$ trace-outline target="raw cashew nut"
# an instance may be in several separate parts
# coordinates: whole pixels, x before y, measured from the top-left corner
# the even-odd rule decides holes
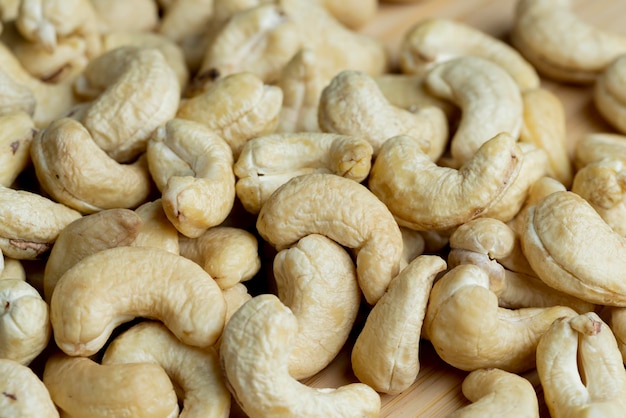
[[[435,106],[425,107],[414,112],[395,107],[386,99],[373,78],[362,72],[345,70],[335,76],[327,87],[322,91],[319,107],[318,122],[322,131],[367,138],[377,155],[384,141],[394,136],[409,135],[416,138],[424,152],[434,161],[442,155],[448,142],[448,121],[442,110]]]
[[[358,336],[351,353],[352,368],[357,378],[379,392],[391,394],[398,394],[410,387],[416,380],[420,367],[418,355],[421,330],[429,294],[437,274],[447,269],[445,261],[438,256],[423,255],[418,257],[402,270],[391,283],[388,290],[369,313],[365,324]]]
[[[310,174],[291,179],[277,190],[262,207],[257,220],[257,230],[263,238],[280,251],[293,245],[304,236],[315,233],[327,236],[343,246],[355,249],[358,283],[368,303],[375,304],[384,293],[390,281],[398,272],[403,248],[402,235],[389,209],[364,186],[354,181],[331,174]]]
[[[145,203],[136,209],[135,213],[143,220],[136,238],[130,246],[140,246],[160,248],[175,254],[180,254],[179,237],[179,233],[168,219],[163,209],[161,199],[157,199],[153,201]]]
[[[36,132],[32,118],[26,113],[22,111],[0,115],[0,186],[6,187],[10,187],[18,176],[30,163],[30,146]]]
[[[213,13],[213,8],[214,0],[175,0],[170,2],[166,7],[163,15],[158,22],[157,32],[165,36],[178,44],[182,44],[187,39],[204,31],[211,20]]]
[[[179,340],[164,326],[157,322],[145,321],[134,326],[115,338],[107,348],[102,359],[102,365],[137,363],[153,363],[161,366],[170,378],[182,391],[182,410],[179,417],[184,418],[200,417],[227,418],[230,410],[231,396],[222,377],[217,352],[212,348],[205,350],[184,344]]]
[[[619,57],[609,64],[596,80],[594,91],[594,102],[596,107],[602,116],[613,126],[622,133],[626,135],[626,50],[623,55]]]
[[[314,132],[303,132],[266,135],[251,139],[244,147],[233,169],[237,179],[236,188],[237,196],[247,211],[257,214],[263,205],[275,190],[290,179],[300,175],[315,173],[326,173],[335,174],[361,183],[370,172],[373,149],[369,142],[363,137]]]
[[[86,357],[71,357],[57,353],[48,358],[43,374],[43,381],[49,391],[51,398],[65,416],[80,418],[130,417],[145,418],[178,417],[179,409],[176,394],[171,381],[162,367],[156,364],[142,363],[101,365]]]
[[[461,119],[450,143],[450,150],[453,164],[459,166],[469,161],[483,143],[498,134],[505,132],[517,139],[521,130],[523,118],[523,103],[520,89],[513,79],[503,68],[489,60],[472,56],[465,56],[442,62],[429,71],[425,79],[426,86],[434,95],[452,102],[461,108]]]
[[[539,409],[537,395],[533,386],[527,379],[516,374],[497,369],[478,369],[469,373],[462,383],[462,391],[465,397],[471,400],[473,404],[463,407],[446,417],[451,418],[478,418],[502,416],[512,416],[528,418],[539,418]]]
[[[51,336],[48,305],[44,302],[37,290],[26,282],[18,279],[0,280],[0,321],[0,358],[9,359],[27,365],[45,349]]]
[[[292,350],[293,341],[298,329],[297,318],[274,295],[264,294],[253,298],[239,309],[233,316],[224,329],[220,351],[222,367],[233,395],[246,414],[252,418],[260,418],[270,416],[277,418],[288,417],[378,417],[380,410],[380,396],[369,386],[358,383],[346,385],[336,389],[317,389],[308,387],[293,379],[288,373],[288,359]]]
[[[0,219],[4,220],[0,224],[0,249],[4,255],[18,259],[36,259],[49,250],[63,228],[75,220],[81,217],[79,213],[62,204],[58,203],[38,194],[0,186]]]
[[[298,322],[298,332],[294,338],[289,359],[289,375],[295,379],[300,380],[312,376],[326,367],[338,354],[348,338],[357,316],[361,299],[361,294],[357,282],[355,267],[349,254],[338,244],[322,235],[312,234],[301,238],[295,246],[278,252],[273,261],[273,271],[279,299],[292,311]]]
[[[162,204],[167,217],[180,233],[189,237],[198,237],[209,228],[222,223],[231,211],[235,198],[235,176],[233,172],[233,158],[231,149],[225,141],[208,128],[199,123],[182,119],[172,119],[156,130],[148,143],[147,159],[150,172],[157,186],[162,193]]]
[[[225,323],[227,323],[235,312],[249,300],[252,298],[245,285],[241,283],[234,284],[235,285],[223,290],[223,294],[226,304],[226,316]]]
[[[0,280],[13,279],[25,281],[26,279],[26,273],[24,267],[20,261],[16,259],[6,257],[0,254]]]
[[[118,247],[97,252],[83,259],[71,268],[60,278],[53,293],[50,305],[50,316],[56,343],[66,354],[87,356],[97,352],[104,345],[114,329],[119,325],[136,317],[143,317],[161,320],[183,342],[193,346],[208,347],[214,344],[221,334],[224,325],[225,303],[221,291],[215,282],[200,266],[185,258],[160,249],[145,247]]]
[[[158,26],[159,18],[157,1],[151,0],[90,0],[96,12],[98,20],[98,28],[101,33],[109,33],[121,31],[140,32],[148,32],[152,31]]]
[[[403,269],[417,257],[425,252],[426,248],[426,240],[420,231],[416,231],[405,227],[400,227],[403,241],[403,249],[400,267],[400,271]]]
[[[79,122],[69,118],[62,118],[52,122],[49,126],[38,133],[31,145],[31,156],[37,177],[43,189],[56,200],[84,213],[91,213],[114,208],[133,208],[145,202],[149,196],[153,187],[146,161],[143,157],[131,164],[118,163],[97,146],[86,127]]]
[[[550,194],[529,210],[526,219],[525,230],[521,235],[522,248],[530,264],[538,276],[547,284],[556,289],[595,304],[614,306],[626,306],[626,285],[624,278],[626,267],[626,239],[614,231],[600,216],[586,200],[572,192],[564,191]]]
[[[261,267],[261,261],[258,248],[258,241],[253,234],[243,229],[225,226],[216,226],[209,229],[197,238],[191,238],[180,236],[179,241],[181,256],[188,258],[201,266],[214,279],[221,289],[227,289],[237,284],[251,279],[258,273]]]
[[[103,250],[120,246],[128,246],[135,240],[142,225],[142,220],[136,213],[128,209],[109,209],[77,219],[65,227],[56,239],[45,265],[43,280],[43,288],[46,301],[50,302],[54,288],[62,275],[73,266],[87,256]]]
[[[523,91],[539,87],[540,81],[538,74],[531,64],[522,57],[519,52],[508,44],[467,24],[447,18],[427,18],[413,25],[405,34],[399,52],[399,64],[402,72],[410,74],[423,74],[438,63],[461,56],[477,56],[496,63],[511,75],[519,87]]]
[[[0,409],[4,417],[10,418],[25,417],[58,418],[59,414],[55,406],[45,385],[33,371],[32,369],[17,362],[11,360],[0,358],[0,391],[2,395],[0,398]]]
[[[558,319],[541,338],[537,347],[537,370],[543,390],[546,403],[552,417],[557,418],[568,417],[618,417],[623,416],[626,401],[623,395],[626,390],[626,374],[619,349],[614,336],[609,327],[593,311],[575,317]]]
[[[228,142],[233,152],[233,157],[237,159],[245,143],[251,138],[271,133],[275,130],[277,124],[282,102],[282,92],[280,88],[264,84],[261,79],[250,73],[238,73],[220,79],[207,91],[195,97],[182,101],[178,110],[177,117],[198,122],[204,125]]]
[[[34,93],[26,86],[17,82],[0,67],[0,87],[3,93],[0,97],[0,116],[2,116],[18,112],[24,112],[31,116],[34,115],[36,105]]]
[[[378,1],[372,0],[318,0],[319,3],[338,20],[343,24],[349,28],[356,29],[363,27],[375,17],[378,10]]]
[[[424,323],[424,330],[439,356],[446,362],[457,368],[469,371],[481,368],[500,368],[506,371],[517,373],[532,369],[535,365],[535,350],[540,337],[556,318],[576,316],[576,312],[567,307],[557,306],[546,308],[527,308],[512,310],[498,307],[498,297],[490,288],[489,275],[478,266],[468,264],[455,267],[436,282],[431,291]]]
[[[391,138],[384,143],[372,167],[369,180],[369,188],[381,201],[387,205],[400,225],[419,230],[446,230],[460,225],[481,215],[500,199],[519,174],[523,155],[514,138],[503,132],[481,146],[472,159],[458,170],[451,168],[436,166],[420,148],[418,143],[412,138],[404,136]]]
[[[612,159],[619,160],[626,164],[626,135],[622,135],[614,133],[596,133],[588,134],[581,138],[576,144],[574,151],[574,163],[576,171],[580,170],[586,165],[606,159]]]
[[[527,198],[523,206],[518,213],[512,220],[508,222],[509,226],[515,231],[518,236],[522,234],[525,227],[526,217],[528,210],[548,195],[558,191],[566,191],[567,189],[563,184],[554,178],[545,176],[539,179],[530,187]],[[534,274],[534,272],[526,260],[524,264],[528,267],[521,270],[517,267],[509,267],[513,270]],[[520,259],[526,259],[522,252]]]
[[[520,0],[516,6],[511,37],[512,44],[531,62],[538,71],[544,75],[561,81],[583,83],[592,82],[614,58],[626,52],[626,37],[611,33],[587,23],[572,11],[572,0]]]

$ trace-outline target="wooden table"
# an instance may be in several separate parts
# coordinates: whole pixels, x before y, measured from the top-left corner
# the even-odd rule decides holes
[[[410,27],[425,17],[449,17],[465,22],[505,41],[511,26],[516,0],[423,0],[412,4],[382,4],[377,19],[360,31],[383,40],[394,55],[403,36]],[[424,340],[420,347],[420,371],[416,382],[406,391],[396,396],[383,395],[381,417],[407,418],[420,417],[443,417],[468,403],[461,392],[461,383],[467,373],[453,368],[442,361],[428,342]],[[601,119],[591,100],[591,86],[567,86],[543,79],[542,86],[550,90],[562,99],[567,117],[568,140],[571,147],[583,136],[590,132],[613,132],[608,124]],[[589,22],[626,35],[626,0],[572,0],[577,14]],[[334,387],[357,381],[351,371],[350,356],[351,340],[330,366],[304,382],[315,387]],[[524,374],[535,387],[538,393],[541,417],[549,417],[535,370]],[[233,417],[244,416],[237,406],[233,405]]]

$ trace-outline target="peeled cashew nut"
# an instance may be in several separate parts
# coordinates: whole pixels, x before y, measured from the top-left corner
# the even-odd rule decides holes
[[[410,387],[416,380],[420,367],[418,355],[421,330],[429,294],[437,274],[447,269],[445,261],[438,256],[423,255],[418,257],[402,270],[391,283],[388,290],[369,313],[365,324],[358,336],[351,352],[352,368],[357,378],[377,391],[390,394],[398,394]]]
[[[75,82],[76,90],[83,96],[93,100],[76,116],[90,133],[95,143],[112,158],[119,162],[130,162],[145,150],[148,139],[157,127],[174,117],[178,108],[181,88],[175,72],[165,59],[164,55],[156,48],[124,46],[107,52],[92,60]]]
[[[434,162],[442,155],[448,142],[448,121],[443,111],[435,106],[425,107],[413,112],[393,106],[385,97],[373,78],[362,72],[345,70],[335,76],[330,83],[322,92],[319,105],[318,122],[322,131],[367,138],[374,150],[374,154],[378,154],[381,146],[388,139],[394,136],[409,135],[419,142],[422,149]]]
[[[95,353],[102,348],[113,331],[117,326],[136,317],[159,319],[183,342],[193,346],[208,347],[214,344],[222,333],[226,307],[221,291],[215,282],[200,266],[185,258],[160,249],[145,247],[117,247],[98,252],[83,259],[71,268],[60,278],[53,293],[50,305],[50,316],[56,343],[66,354],[87,356]]]
[[[226,316],[225,323],[227,323],[235,312],[249,300],[252,298],[245,285],[241,283],[234,284],[235,285],[223,290],[223,294],[226,304]]]
[[[17,82],[4,71],[0,65],[0,86],[2,89],[3,93],[0,97],[0,116],[2,116],[17,112],[24,112],[31,116],[34,115],[36,105],[34,93],[27,87]]]
[[[529,209],[548,195],[558,191],[566,191],[567,189],[561,182],[551,177],[544,176],[535,181],[529,189],[527,198],[524,204],[516,216],[512,220],[508,222],[509,226],[515,231],[518,236],[522,234],[525,227],[526,216]],[[520,259],[526,260],[523,264],[528,267],[521,269],[518,267],[508,267],[513,270],[533,274],[534,276],[534,272],[528,263],[525,256],[521,253]]]
[[[48,305],[44,302],[37,290],[26,282],[18,279],[0,280],[0,321],[0,358],[9,359],[27,365],[45,349],[51,336]]]
[[[596,81],[594,91],[594,102],[597,109],[604,118],[621,133],[626,134],[626,51],[624,51],[624,55],[617,58],[607,66],[607,67],[599,76]]]
[[[478,369],[469,373],[462,383],[462,391],[465,397],[473,403],[458,410],[446,417],[451,418],[478,418],[502,416],[513,416],[531,418],[539,418],[539,406],[536,392],[532,384],[525,378],[516,374],[497,369]]]
[[[315,173],[332,173],[359,182],[363,182],[370,172],[373,150],[369,142],[364,137],[315,132],[302,132],[265,135],[250,140],[244,147],[233,169],[237,179],[236,188],[237,196],[247,211],[256,214],[275,190],[290,179],[300,175]]]
[[[0,358],[0,391],[2,395],[0,398],[0,406],[3,416],[10,418],[25,417],[58,418],[59,414],[51,398],[47,388],[37,375],[34,373],[32,369],[17,362],[8,359]]]
[[[526,219],[526,229],[521,235],[522,248],[530,264],[538,276],[551,287],[589,302],[602,305],[617,306],[626,306],[626,284],[624,280],[626,269],[626,239],[613,230],[600,216],[587,201],[573,192],[563,191],[550,194],[529,210]]]
[[[370,190],[383,202],[387,205],[400,225],[419,230],[446,230],[460,225],[481,215],[500,199],[519,174],[523,155],[514,138],[504,132],[491,139],[481,146],[472,159],[458,170],[452,168],[436,166],[412,138],[403,136],[391,138],[384,143],[372,167],[369,180]]]
[[[500,133],[505,132],[517,139],[521,130],[523,118],[523,103],[520,89],[511,76],[500,66],[488,60],[472,56],[465,56],[442,62],[431,69],[425,77],[426,86],[434,95],[452,102],[461,108],[461,120],[450,142],[450,150],[453,164],[459,166],[469,161],[483,143]]]
[[[573,12],[571,0],[555,0],[551,1],[535,0],[520,0],[516,6],[511,36],[512,43],[535,67],[542,74],[560,81],[582,83],[592,82],[599,73],[603,71],[610,62],[619,55],[626,53],[626,37],[618,34],[614,34],[587,23]]]
[[[426,248],[426,241],[421,232],[404,227],[400,227],[403,241],[403,249],[400,267],[400,271],[403,269],[417,257],[425,252]]]
[[[232,209],[235,198],[235,176],[233,172],[233,158],[231,149],[225,141],[208,128],[199,123],[182,119],[172,119],[155,131],[148,143],[147,152],[147,159],[150,172],[157,186],[162,193],[162,204],[167,217],[180,233],[189,237],[198,237],[208,229],[223,222]]]
[[[331,174],[310,174],[291,179],[277,190],[262,207],[257,219],[257,230],[264,239],[280,251],[293,245],[304,236],[315,233],[324,235],[346,247],[356,249],[356,263],[358,282],[368,303],[375,304],[384,293],[389,283],[398,272],[403,248],[402,236],[397,224],[388,208],[364,186],[354,181]]]
[[[527,308],[512,310],[499,307],[497,295],[491,290],[488,274],[478,266],[468,264],[455,267],[435,283],[430,293],[429,301],[424,323],[424,330],[439,356],[446,362],[459,369],[469,371],[481,368],[500,368],[506,371],[517,373],[532,369],[535,365],[535,350],[540,337],[555,319],[567,316],[573,316],[577,313],[568,307],[556,306],[545,308]]]
[[[158,3],[153,0],[90,0],[97,14],[99,32],[104,33],[123,31],[140,32],[147,32],[155,30],[159,21]]]
[[[337,355],[346,342],[352,329],[360,306],[361,294],[357,282],[355,267],[349,254],[338,244],[322,235],[312,234],[301,238],[295,246],[278,252],[273,261],[273,269],[279,300],[288,307],[297,319],[298,331],[294,339],[289,360],[289,373],[294,379],[299,380],[312,376],[326,367]]]
[[[6,257],[0,254],[0,280],[13,279],[25,281],[26,279],[26,273],[24,267],[20,261],[16,259]]]
[[[45,197],[35,193],[0,186],[0,219],[8,220],[0,223],[0,249],[6,256],[18,259],[36,259],[49,250],[63,228],[73,221],[81,217],[79,213],[62,204],[53,201]]]
[[[261,267],[261,260],[259,255],[258,242],[253,234],[243,229],[225,226],[217,226],[209,229],[197,238],[179,237],[180,255],[197,263],[214,279],[221,289],[227,289],[241,282],[249,280],[258,273]]]
[[[131,246],[140,246],[160,248],[175,254],[180,254],[179,237],[179,233],[168,219],[163,209],[161,199],[157,199],[153,201],[145,203],[136,209],[135,212],[141,218],[142,222],[137,235]]]
[[[275,130],[277,124],[282,102],[282,92],[280,88],[264,84],[260,78],[250,73],[238,73],[220,79],[216,82],[204,93],[181,102],[177,115],[178,118],[196,121],[204,125],[228,142],[233,152],[233,156],[236,160],[246,142],[251,138],[271,133]]]
[[[403,73],[409,73],[422,74],[438,63],[461,56],[477,56],[494,62],[507,71],[523,91],[539,87],[540,79],[534,67],[521,56],[519,52],[508,44],[467,24],[447,18],[427,18],[417,23],[406,32],[402,41],[399,54],[399,64]]]
[[[240,308],[232,317],[224,329],[220,351],[222,367],[232,394],[247,415],[253,418],[260,418],[271,416],[276,418],[299,417],[378,417],[381,405],[380,396],[369,386],[358,383],[350,384],[334,389],[315,389],[302,384],[289,375],[288,360],[298,328],[297,318],[285,307],[275,295],[265,294],[253,298]]]
[[[32,118],[26,113],[21,111],[0,115],[0,186],[6,187],[10,187],[18,176],[30,163],[30,146],[36,132]]]
[[[364,26],[375,17],[378,10],[378,1],[372,0],[316,0],[338,20],[348,28],[357,29]]]
[[[129,416],[140,418],[178,417],[179,408],[173,384],[163,368],[158,364],[143,363],[101,365],[86,357],[72,357],[56,352],[46,362],[43,374],[43,381],[49,391],[51,398],[65,416],[80,418],[97,418]]]
[[[622,356],[623,361],[626,361],[626,308],[618,307],[603,307],[605,308],[599,312],[603,319],[606,318],[606,322],[613,334],[616,340],[616,342]]]
[[[626,389],[626,374],[619,349],[614,336],[609,327],[593,311],[574,317],[557,319],[541,338],[537,347],[537,370],[547,406],[553,418],[572,417],[618,417],[623,416],[626,401],[623,394]]]
[[[50,301],[55,287],[61,276],[74,265],[87,256],[103,250],[120,246],[128,246],[135,240],[142,225],[142,220],[134,211],[127,209],[109,209],[77,219],[65,227],[56,239],[45,265],[43,280],[43,288],[46,301]]]
[[[212,348],[206,350],[186,345],[181,342],[164,326],[157,322],[145,321],[134,326],[115,338],[107,348],[102,359],[102,365],[137,363],[153,363],[162,367],[170,378],[182,391],[182,403],[183,407],[179,417],[184,418],[200,417],[221,418],[228,418],[230,410],[231,396],[222,378],[219,361],[219,357],[216,351]]]
[[[574,163],[576,171],[591,163],[598,162],[604,159],[612,159],[619,160],[626,164],[626,135],[622,135],[614,133],[590,133],[581,138],[576,144],[574,151]]]
[[[86,127],[79,122],[69,118],[62,118],[53,122],[36,136],[31,145],[31,156],[37,177],[43,189],[56,200],[84,213],[91,213],[114,208],[133,208],[145,202],[151,193],[153,186],[145,158],[141,158],[132,164],[120,164],[110,157],[97,146]]]
[[[157,31],[161,34],[177,43],[182,44],[185,40],[198,34],[204,31],[211,20],[213,13],[213,8],[214,0],[174,0],[165,5],[163,16],[159,19]]]

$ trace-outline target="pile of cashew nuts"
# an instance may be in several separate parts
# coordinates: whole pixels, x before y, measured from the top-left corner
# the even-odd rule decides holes
[[[419,346],[427,340],[444,362],[467,373],[462,389],[469,402],[452,417],[537,416],[544,401],[552,417],[623,416],[626,403],[626,37],[583,22],[567,0],[518,0],[509,38],[501,40],[459,21],[424,15],[404,35],[397,52],[359,31],[377,15],[378,0],[0,0],[0,417],[228,417],[236,404],[249,417],[379,417],[382,394],[399,394],[413,386],[420,369]],[[593,89],[593,105],[613,130],[588,134],[569,152],[563,102],[541,84],[543,78]],[[332,363],[342,350],[350,350],[351,383],[335,388],[318,389],[304,383]],[[523,374],[537,369],[543,400]]]

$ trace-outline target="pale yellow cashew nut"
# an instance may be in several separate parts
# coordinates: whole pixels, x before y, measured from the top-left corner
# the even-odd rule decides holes
[[[14,361],[0,358],[0,392],[3,394],[0,397],[0,411],[2,411],[3,417],[12,418],[34,417],[49,418],[59,418],[59,413],[51,399],[49,391],[44,384],[31,368]]]
[[[2,92],[2,96],[0,96],[0,116],[8,115],[14,113],[22,112],[26,113],[32,117],[34,115],[36,104],[35,97],[33,93],[29,88],[22,84],[17,82],[4,71],[0,65],[0,88]]]
[[[577,142],[574,151],[573,159],[576,172],[591,163],[598,162],[604,159],[612,159],[619,160],[626,164],[626,135],[614,133],[605,133],[596,132],[585,135]]]
[[[20,261],[16,259],[12,258],[5,257],[4,255],[1,255],[2,251],[0,250],[0,280],[13,279],[25,281],[26,279],[26,272],[24,267]]]
[[[90,0],[96,12],[98,23],[97,29],[102,33],[116,32],[120,31],[143,32],[149,32],[156,29],[159,21],[158,8],[157,2],[153,0]]]
[[[30,146],[36,132],[32,118],[25,112],[20,111],[0,116],[0,185],[6,187],[10,187],[18,176],[30,163]]]
[[[160,248],[175,254],[180,254],[179,233],[168,219],[163,209],[161,199],[157,199],[153,201],[145,203],[136,209],[135,212],[142,219],[142,224],[136,237],[130,246],[140,246]]]
[[[605,120],[607,121],[621,133],[626,135],[626,86],[626,50],[623,54],[617,58],[607,66],[607,67],[599,76],[596,81],[594,89],[594,102],[596,107]]]

